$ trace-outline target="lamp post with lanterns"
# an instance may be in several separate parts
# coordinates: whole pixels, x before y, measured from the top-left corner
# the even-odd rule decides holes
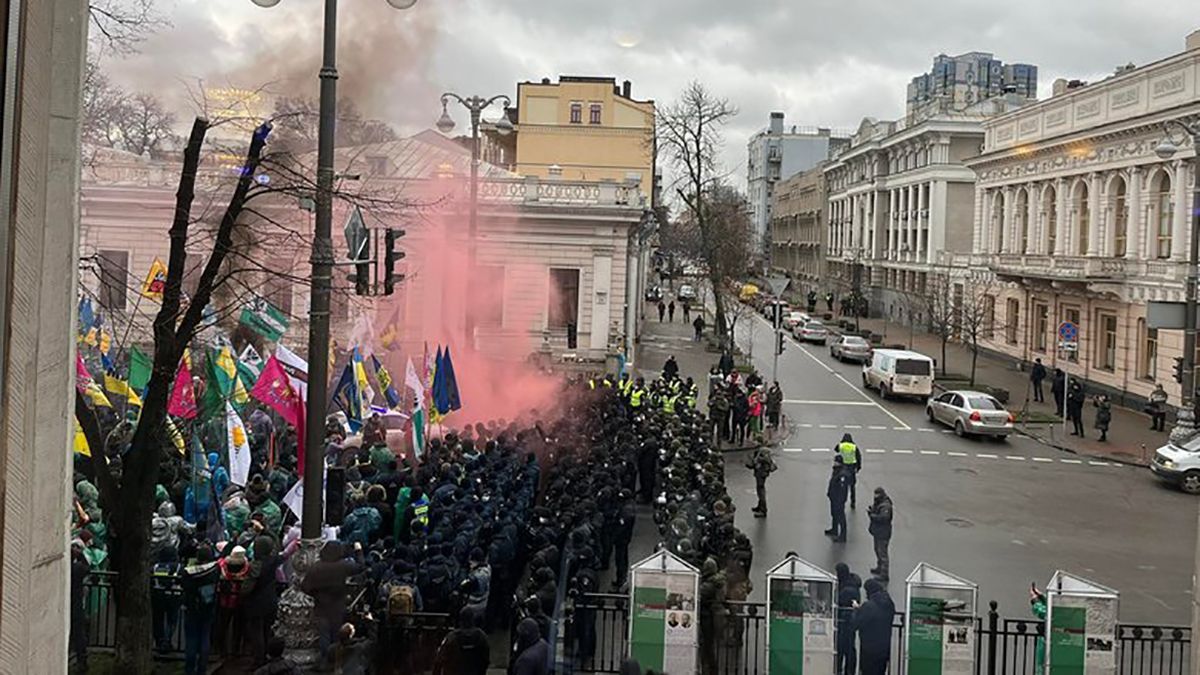
[[[330,340],[329,312],[334,258],[332,239],[332,203],[337,100],[336,83],[338,76],[336,60],[338,0],[324,0],[323,54],[320,72],[318,146],[314,228],[311,261],[312,270],[308,349],[308,383],[306,407],[305,454],[304,475],[300,477],[303,489],[301,532],[301,546],[293,561],[297,580],[317,558],[322,544],[324,475],[324,436],[329,364],[328,355]],[[306,662],[315,660],[316,629],[312,614],[313,600],[297,588],[298,580],[281,597],[281,630],[295,659]],[[418,0],[385,0],[391,7],[401,10],[411,8]],[[280,0],[252,0],[256,5],[267,8],[279,4]]]
[[[444,134],[450,133],[455,127],[455,123],[448,113],[447,106],[452,100],[466,108],[470,115],[471,133],[471,154],[469,196],[469,213],[467,251],[468,257],[467,296],[471,297],[477,262],[477,213],[478,191],[478,170],[480,161],[479,128],[482,112],[499,100],[506,110],[511,104],[511,99],[503,94],[485,98],[478,96],[463,97],[450,91],[441,95],[442,113],[436,123],[436,128]],[[475,318],[469,302],[465,317],[465,348],[474,350],[474,338]],[[514,128],[506,113],[494,124],[496,131],[502,135],[509,135]]]

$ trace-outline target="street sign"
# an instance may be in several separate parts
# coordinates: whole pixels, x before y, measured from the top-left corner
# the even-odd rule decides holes
[[[1061,341],[1066,343],[1077,342],[1078,340],[1078,328],[1075,323],[1068,321],[1063,321],[1058,328],[1058,335]]]
[[[348,251],[348,259],[353,260],[361,260],[366,259],[366,247],[368,240],[368,233],[360,209],[356,206],[349,215],[344,230]]]
[[[767,279],[771,292],[775,297],[779,297],[787,288],[790,283],[790,279],[787,277],[772,277]]]

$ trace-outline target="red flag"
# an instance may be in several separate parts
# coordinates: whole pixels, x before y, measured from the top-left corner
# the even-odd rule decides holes
[[[187,419],[192,419],[198,416],[198,408],[195,396],[190,369],[186,361],[182,361],[178,369],[171,396],[168,403],[168,414]]]
[[[79,392],[85,392],[92,383],[93,379],[84,362],[81,355],[77,351],[77,380],[76,385]]]
[[[259,377],[251,391],[251,395],[277,412],[283,419],[297,429],[297,468],[303,476],[304,458],[304,403],[293,388],[289,377],[275,356],[271,355],[267,360]]]

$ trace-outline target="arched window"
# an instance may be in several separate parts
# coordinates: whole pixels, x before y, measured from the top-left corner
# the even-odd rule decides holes
[[[1057,196],[1055,188],[1050,186],[1043,192],[1043,198],[1042,209],[1046,220],[1047,244],[1046,254],[1053,255],[1055,250],[1057,235]]]
[[[1028,251],[1030,227],[1029,216],[1029,194],[1027,190],[1023,189],[1017,193],[1016,208],[1016,215],[1019,225],[1019,238],[1020,246],[1019,253],[1024,253]]]
[[[1074,199],[1074,206],[1077,216],[1076,221],[1078,236],[1078,247],[1076,251],[1076,255],[1087,255],[1091,215],[1089,207],[1089,191],[1088,182],[1080,181],[1076,187]]]
[[[1172,220],[1174,208],[1171,182],[1171,178],[1167,172],[1162,171],[1157,176],[1152,187],[1151,207],[1152,211],[1152,221],[1155,225],[1156,240],[1155,257],[1162,259],[1169,258],[1171,254],[1172,240]]]
[[[1124,177],[1117,177],[1112,185],[1113,193],[1112,204],[1114,235],[1113,240],[1113,250],[1112,255],[1116,257],[1122,257],[1127,254],[1128,220],[1127,186]]]

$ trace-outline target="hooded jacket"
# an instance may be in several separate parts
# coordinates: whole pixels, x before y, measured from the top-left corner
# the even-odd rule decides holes
[[[470,609],[464,609],[460,615],[460,627],[449,633],[439,647],[433,666],[433,675],[486,675],[489,664],[490,648],[486,633],[476,626],[474,615]]]
[[[513,665],[511,671],[511,675],[546,675],[549,671],[549,645],[541,636],[536,621],[530,618],[525,618],[517,625],[517,651],[519,655]]]
[[[872,656],[882,659],[890,655],[892,627],[895,611],[895,605],[887,591],[877,579],[869,579],[864,586],[868,599],[854,613],[853,626],[859,636],[860,649],[865,659]]]
[[[358,572],[360,565],[355,561],[344,559],[342,543],[336,541],[328,541],[321,549],[318,561],[306,572],[300,589],[313,597],[315,602],[314,611],[322,616],[338,621],[343,617],[347,598],[347,578]]]

